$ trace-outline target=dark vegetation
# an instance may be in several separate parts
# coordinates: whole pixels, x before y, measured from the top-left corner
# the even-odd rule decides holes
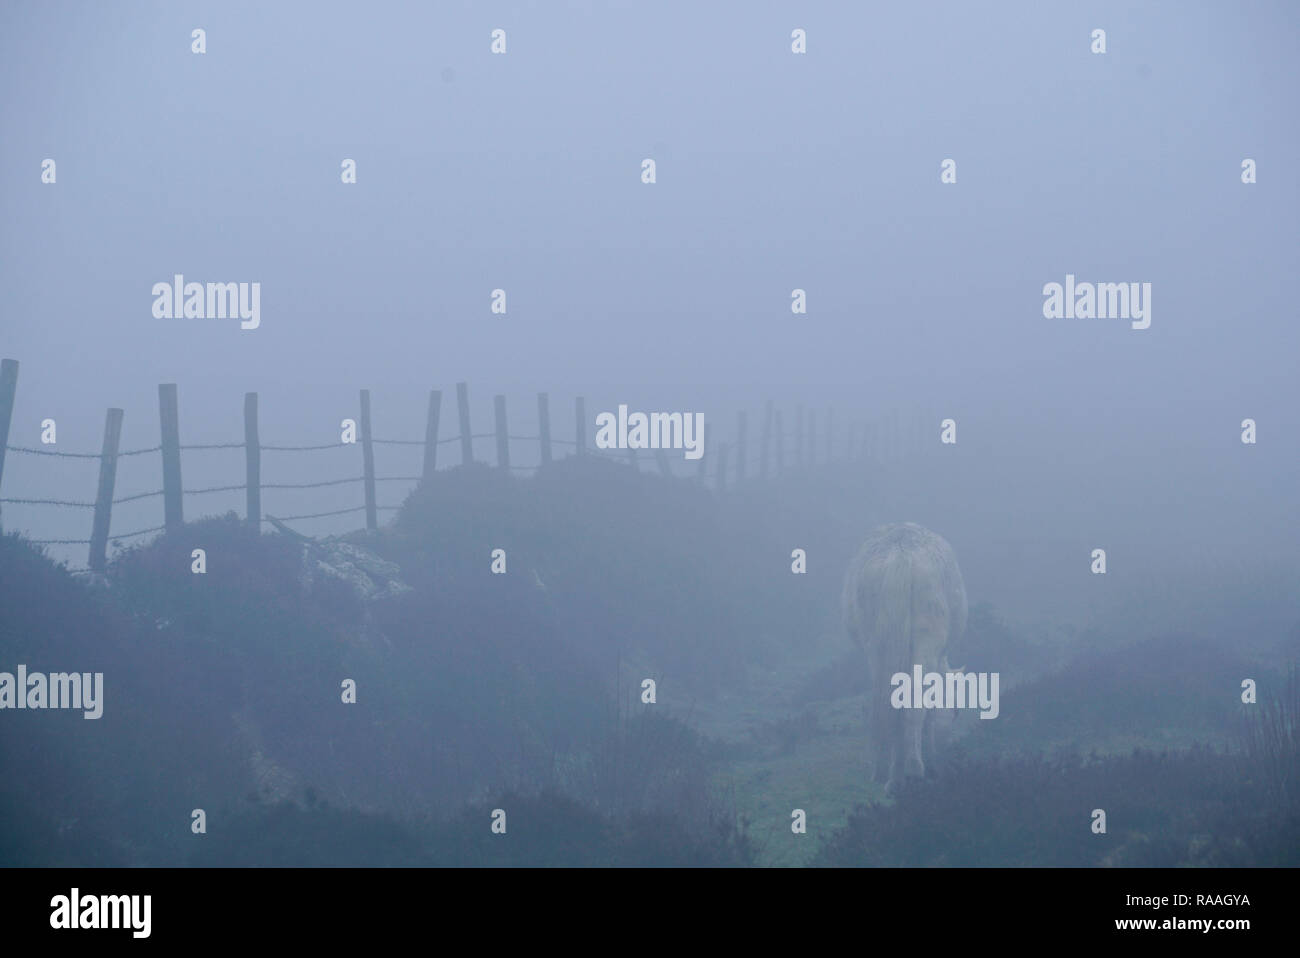
[[[1238,655],[1205,642],[1173,637],[1141,644],[1126,662],[1089,653],[1062,672],[1033,683],[1004,697],[1005,735],[986,727],[974,729],[927,779],[909,781],[892,803],[857,807],[847,826],[824,840],[817,861],[829,865],[1246,866],[1294,866],[1300,859],[1300,682],[1294,665],[1286,675],[1248,668]],[[1104,754],[1081,743],[1115,741],[1137,729],[1176,730],[1193,744],[1179,750],[1136,748]],[[1254,675],[1262,692],[1256,705],[1238,705],[1241,678]],[[1093,809],[1105,811],[1107,832],[1099,835],[1091,829]],[[1226,733],[1223,745],[1202,744],[1216,732]]]
[[[1173,754],[1137,750],[1127,755],[1082,758],[1078,753],[1024,755],[1010,759],[954,761],[932,780],[908,783],[892,806],[862,806],[851,816],[849,824],[826,841],[817,861],[828,865],[1093,866],[1294,866],[1300,853],[1300,809],[1294,804],[1268,805],[1259,786],[1241,777],[1233,756],[1203,746]],[[1106,812],[1106,834],[1092,832],[1093,809]]]
[[[587,456],[557,461],[526,481],[483,466],[446,470],[410,496],[390,528],[350,540],[399,565],[410,592],[367,605],[343,582],[323,576],[304,587],[302,544],[282,534],[256,535],[233,515],[200,520],[116,556],[103,584],[76,579],[15,534],[0,537],[0,670],[104,672],[104,718],[87,722],[77,711],[0,713],[0,863],[36,865],[509,865],[745,865],[757,860],[747,825],[713,785],[718,767],[744,753],[782,759],[831,731],[820,707],[861,695],[868,679],[862,655],[823,655],[812,639],[837,633],[841,570],[870,524],[848,504],[861,498],[861,481],[828,474],[816,489],[767,484],[720,499],[696,486]],[[895,802],[860,806],[844,828],[821,838],[821,864],[1297,864],[1296,689],[1218,633],[1151,639],[1083,633],[1072,647],[1035,638],[977,603],[952,663],[1004,674],[1000,719],[987,723],[963,714],[959,739],[925,781],[908,783]],[[724,745],[696,731],[691,706],[816,653],[825,663],[788,688],[790,711],[753,722],[751,746]],[[1258,679],[1261,705],[1237,706],[1241,678]],[[809,551],[808,575],[788,575],[792,547]],[[656,678],[658,705],[640,702],[640,680]],[[507,575],[488,574],[493,548],[506,550]],[[1106,809],[1108,834],[1090,832],[1091,809]],[[207,835],[190,833],[193,808],[207,811]],[[340,704],[342,679],[356,680],[357,704]],[[191,573],[192,549],[206,549],[207,574]],[[507,835],[489,829],[496,808],[507,812]]]

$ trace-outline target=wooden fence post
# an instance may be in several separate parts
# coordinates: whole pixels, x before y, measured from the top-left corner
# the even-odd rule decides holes
[[[441,401],[441,390],[432,390],[430,394],[427,414],[422,481],[426,483],[431,481],[436,470],[436,463]]]
[[[747,413],[743,410],[738,413],[737,430],[737,462],[736,477],[738,482],[744,481],[746,477],[747,443]]]
[[[549,413],[549,398],[547,393],[538,393],[538,407],[541,461],[544,465],[552,462],[551,435]]]
[[[504,395],[495,395],[494,400],[497,459],[498,467],[504,471],[509,471],[509,449],[506,410],[506,400]]]
[[[375,494],[375,476],[371,422],[370,393],[366,388],[360,391],[361,415],[361,431],[363,458],[363,479],[366,521],[367,530],[377,531],[377,512]]]
[[[775,463],[776,473],[778,477],[783,475],[784,467],[784,446],[783,417],[781,411],[777,410],[774,415],[775,419]]]
[[[19,364],[16,360],[6,358],[0,361],[0,484],[2,484],[6,448],[9,436],[15,398]]]
[[[457,398],[462,458],[462,465],[469,465],[473,460],[472,434],[470,430],[470,416],[468,404],[467,383],[462,382],[457,384]]]
[[[804,456],[804,413],[803,404],[797,405],[795,428],[795,462],[797,466],[802,467],[805,461]]]
[[[106,551],[110,528],[112,504],[115,484],[116,461],[124,412],[121,408],[110,408],[107,413],[101,453],[97,495],[94,511],[88,562],[90,569],[102,573],[106,567]]]
[[[177,384],[159,384],[159,403],[164,501],[164,524],[167,531],[172,531],[183,524],[183,495],[182,491]]]
[[[244,413],[245,429],[246,474],[246,498],[247,522],[255,531],[260,531],[261,521],[260,496],[260,446],[258,430],[258,393],[250,392],[245,395]]]
[[[586,432],[585,398],[580,396],[575,399],[575,447],[577,456],[585,454]]]
[[[766,479],[768,475],[768,463],[774,412],[774,403],[770,399],[765,402],[765,410],[760,449],[760,459],[758,473],[760,478]]]

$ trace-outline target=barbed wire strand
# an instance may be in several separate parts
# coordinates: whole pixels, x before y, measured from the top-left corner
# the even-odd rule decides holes
[[[135,537],[165,530],[167,526],[158,526],[126,533],[116,534],[112,534],[108,536],[109,541]]]
[[[312,451],[325,449],[338,448],[354,444],[350,443],[336,442],[331,443],[299,446],[274,444],[270,445],[264,444],[260,444],[258,449],[273,451]]]
[[[332,480],[310,483],[264,483],[259,487],[265,489],[284,488],[290,489],[303,488],[315,488],[363,481],[365,477],[360,475],[360,477]],[[237,488],[245,488],[243,485]]]
[[[141,499],[159,496],[164,494],[164,489],[150,492],[136,494],[120,498],[113,499],[111,503],[116,504]]]
[[[27,454],[60,457],[71,458],[88,458],[97,459],[101,457],[101,453],[71,453],[47,450],[19,446],[5,445],[7,451]]]
[[[94,508],[96,503],[90,503],[65,500],[41,499],[9,498],[0,498],[0,503],[24,504],[28,505],[45,504],[71,507],[88,508]]]
[[[276,521],[284,522],[305,519],[317,518],[352,513],[364,510],[366,506],[360,506],[326,512],[307,514],[284,516],[276,516]],[[266,523],[271,521],[268,517],[263,517],[262,522]]]
[[[20,446],[6,445],[6,450],[19,453],[57,457],[97,459],[102,458],[103,453],[74,453]],[[273,451],[311,451],[343,447],[360,443],[331,442],[331,443],[303,445],[259,444],[259,449]],[[222,442],[218,443],[188,443],[177,446],[182,450],[207,450],[246,447],[245,442]],[[413,445],[427,445],[425,440],[375,438],[370,441],[376,444]],[[120,451],[116,454],[118,458],[148,454],[161,451],[161,444],[150,447]],[[540,436],[528,436],[508,435],[508,440],[531,442],[540,440]],[[576,440],[553,437],[551,443],[569,446],[577,446]],[[457,435],[442,438],[436,441],[437,445],[460,442],[462,437]],[[496,439],[496,432],[472,434],[470,439]],[[783,432],[780,437],[784,441],[794,441],[797,436],[795,432]]]

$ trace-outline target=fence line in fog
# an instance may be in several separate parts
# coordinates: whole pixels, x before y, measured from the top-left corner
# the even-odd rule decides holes
[[[363,504],[345,509],[274,517],[279,521],[294,521],[365,512],[367,530],[378,528],[377,512],[400,508],[376,503],[376,483],[428,481],[436,469],[439,445],[459,444],[461,464],[474,462],[474,439],[495,439],[497,467],[509,471],[530,471],[535,467],[510,465],[510,442],[539,443],[541,466],[552,461],[555,446],[572,447],[576,455],[603,455],[640,469],[639,449],[607,450],[587,446],[585,398],[576,397],[574,440],[552,437],[548,393],[537,394],[539,436],[522,436],[509,433],[504,395],[494,396],[495,431],[488,433],[472,433],[467,383],[456,384],[458,434],[440,438],[442,390],[430,391],[424,439],[379,439],[372,435],[369,389],[360,390],[360,414],[355,423],[358,441],[303,445],[268,444],[259,440],[257,392],[244,394],[244,441],[200,444],[180,443],[177,384],[159,384],[160,445],[132,450],[118,449],[124,410],[108,408],[100,453],[70,453],[7,444],[16,394],[18,361],[0,360],[0,491],[2,486],[6,453],[99,460],[99,474],[95,501],[0,497],[0,508],[5,503],[92,509],[90,539],[36,539],[35,544],[89,545],[88,569],[104,571],[108,541],[144,536],[182,526],[184,496],[244,490],[246,497],[246,521],[259,527],[268,520],[261,507],[262,489],[308,489],[362,482]],[[782,413],[770,399],[764,408],[756,458],[750,454],[747,412],[738,412],[733,442],[713,441],[711,425],[706,423],[699,461],[686,461],[688,478],[722,491],[732,484],[786,473],[786,442],[791,442],[793,468],[840,460],[900,458],[921,448],[922,422],[915,414],[905,430],[895,408],[887,418],[852,424],[846,445],[835,447],[833,412],[826,412],[823,456],[818,459],[819,436],[816,410],[797,406],[793,431],[785,432]],[[261,481],[262,452],[304,452],[358,445],[362,452],[362,475],[304,483],[269,483]],[[182,450],[244,449],[245,483],[186,489],[180,480]],[[162,488],[115,498],[117,459],[157,453],[161,455]],[[110,535],[113,505],[155,497],[163,498],[163,525]],[[423,447],[423,470],[419,476],[376,476],[374,458],[375,445],[406,445]],[[664,449],[650,449],[661,475],[675,477],[673,461]],[[716,451],[716,463],[709,474],[710,451]]]

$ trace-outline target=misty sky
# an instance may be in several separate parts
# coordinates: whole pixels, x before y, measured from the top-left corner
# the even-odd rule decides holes
[[[40,419],[56,418],[61,450],[98,451],[105,407],[125,408],[124,447],[157,443],[157,383],[180,384],[182,442],[240,440],[244,391],[261,393],[265,442],[330,442],[363,386],[374,391],[378,435],[420,438],[427,389],[470,382],[481,431],[490,431],[491,394],[504,391],[527,429],[537,389],[552,391],[558,435],[571,436],[571,396],[586,392],[592,414],[617,402],[704,412],[721,432],[767,398],[836,409],[842,423],[917,404],[956,418],[973,508],[1025,538],[1054,510],[1135,542],[1214,542],[1294,553],[1300,426],[1296,380],[1297,179],[1300,7],[1290,3],[1018,4],[349,4],[6,2],[0,9],[0,354],[22,362],[11,445],[38,446]],[[1152,326],[1139,332],[1120,319],[1045,320],[1042,287],[1070,273],[1083,281],[1152,283]],[[150,287],[181,272],[192,282],[261,282],[261,328],[220,320],[154,319]],[[94,469],[10,454],[0,495],[93,495]],[[85,533],[90,516],[6,505],[4,526],[50,536]],[[243,477],[237,455],[216,471],[187,456],[186,485]],[[158,486],[152,463],[120,476],[119,491]],[[1260,445],[1244,448],[1237,438],[1243,417],[1259,421]],[[790,291],[807,289],[808,315],[790,314]],[[489,292],[507,290],[508,315],[489,313]],[[508,54],[489,53],[491,30],[507,30]],[[790,53],[794,27],[808,31],[808,54]],[[957,185],[939,183],[944,158],[957,160]],[[1243,158],[1258,162],[1258,184],[1240,183]],[[358,183],[340,183],[342,159],[357,160]],[[1089,34],[1106,29],[1108,53],[1092,55]],[[657,184],[640,183],[644,157],[657,160]],[[190,53],[193,28],[207,30],[207,53]],[[57,161],[57,184],[41,184],[43,159]],[[153,525],[157,502],[123,524]]]

